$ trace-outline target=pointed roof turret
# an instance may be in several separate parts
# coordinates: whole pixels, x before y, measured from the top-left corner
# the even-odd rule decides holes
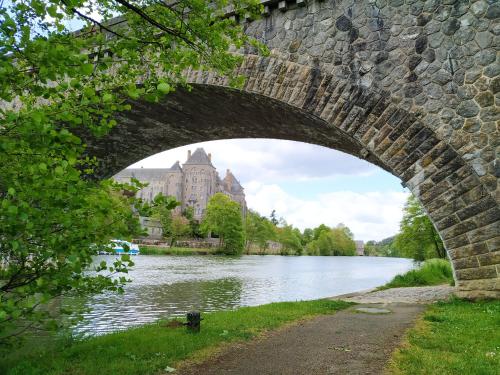
[[[188,153],[188,158],[186,162],[183,164],[189,164],[206,165],[210,165],[212,166],[210,158],[207,154],[203,148],[198,148],[193,152],[195,153]]]
[[[180,162],[178,161],[176,161],[172,166],[170,169],[172,172],[182,172],[182,167],[181,169]]]
[[[223,183],[227,191],[233,194],[242,193],[244,189],[243,188],[239,182],[229,169],[227,169],[225,179],[224,177]]]

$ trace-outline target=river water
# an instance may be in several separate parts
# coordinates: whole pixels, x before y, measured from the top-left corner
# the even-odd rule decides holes
[[[158,319],[182,315],[191,310],[209,311],[233,309],[242,306],[251,306],[281,301],[313,300],[372,288],[384,284],[397,274],[402,273],[412,268],[412,260],[397,258],[367,257],[332,257],[310,256],[295,257],[275,256],[244,256],[236,258],[217,256],[141,256],[133,257],[135,265],[129,273],[132,282],[126,285],[124,294],[106,293],[92,297],[86,304],[91,310],[85,316],[85,320],[76,327],[77,332],[90,335],[125,329],[134,326],[154,321]],[[95,262],[114,260],[115,256],[99,256]]]

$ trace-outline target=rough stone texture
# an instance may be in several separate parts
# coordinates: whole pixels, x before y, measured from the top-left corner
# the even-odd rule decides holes
[[[436,286],[416,287],[394,288],[385,290],[356,293],[352,295],[334,297],[334,299],[340,299],[351,302],[362,303],[375,303],[379,304],[402,303],[431,303],[437,301],[448,299],[456,291],[455,287],[444,285],[440,285]]]
[[[178,92],[159,104],[135,103],[133,111],[120,115],[119,125],[105,141],[89,141],[91,152],[104,161],[102,175],[109,176],[137,160],[163,150],[204,140],[250,137],[259,137],[298,140],[338,149],[368,160],[400,178],[422,202],[430,216],[439,229],[452,260],[479,256],[464,249],[481,245],[486,253],[496,254],[499,250],[497,238],[500,231],[500,196],[498,151],[500,135],[496,123],[499,119],[500,56],[495,50],[500,32],[498,3],[482,1],[339,1],[309,1],[301,8],[290,0],[286,11],[277,10],[277,1],[267,1],[271,15],[244,25],[247,32],[270,47],[271,57],[257,57],[251,49],[234,51],[246,55],[237,73],[248,78],[241,91],[227,88],[227,80],[206,72],[186,72],[194,88],[192,93]],[[492,257],[494,264],[470,261],[455,265],[458,286],[463,295],[500,297],[498,257]]]

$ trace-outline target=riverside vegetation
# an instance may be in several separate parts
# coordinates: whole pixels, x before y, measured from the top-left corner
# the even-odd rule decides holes
[[[395,276],[390,282],[379,288],[380,289],[385,289],[401,287],[427,286],[443,284],[449,284],[454,285],[453,271],[449,261],[444,259],[430,259],[420,264],[416,269],[414,269],[409,271],[404,274]]]
[[[8,375],[43,374],[84,374],[88,375],[123,374],[155,374],[161,371],[168,372],[173,371],[179,362],[186,359],[202,360],[225,344],[252,339],[268,330],[276,329],[291,322],[323,314],[330,314],[351,305],[347,302],[326,300],[275,303],[259,306],[242,308],[232,311],[222,311],[204,314],[201,332],[197,334],[188,333],[182,325],[164,321],[128,330],[85,339],[74,342],[62,340],[57,341],[48,349],[41,346],[31,350],[23,350],[0,356],[0,373]]]
[[[455,299],[449,302],[440,302],[430,305],[415,327],[408,332],[405,343],[393,355],[389,368],[389,372],[396,375],[403,374],[430,374],[453,375],[457,374],[480,375],[497,375],[500,368],[500,307],[500,301],[484,301],[472,302]]]
[[[229,84],[236,88],[244,82],[244,77],[234,75],[234,69],[243,58],[229,52],[230,47],[253,48],[257,54],[268,55],[267,48],[245,34],[242,24],[223,16],[229,6],[236,18],[257,17],[262,13],[262,6],[258,0],[230,0],[218,1],[180,0],[170,4],[154,0],[143,0],[139,2],[96,0],[3,1],[0,10],[0,100],[3,104],[0,113],[0,265],[0,345],[28,329],[58,329],[62,320],[52,319],[49,309],[38,309],[60,295],[76,294],[82,296],[103,291],[119,291],[126,281],[127,268],[133,264],[126,257],[112,264],[101,263],[94,274],[86,272],[99,248],[103,250],[111,238],[125,238],[135,234],[139,221],[127,211],[138,185],[122,185],[100,180],[99,165],[89,154],[83,135],[88,138],[105,136],[117,123],[115,113],[131,110],[130,100],[157,102],[178,87],[190,89],[182,73],[187,70],[204,70],[230,77]],[[118,15],[126,24],[111,26],[109,21]],[[79,33],[72,32],[74,25],[82,25]],[[70,308],[59,313],[72,313]]]

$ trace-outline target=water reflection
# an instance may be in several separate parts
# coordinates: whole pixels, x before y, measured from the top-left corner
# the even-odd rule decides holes
[[[174,256],[140,256],[133,258],[136,264],[129,275],[133,282],[126,286],[124,294],[105,293],[91,298],[87,303],[91,310],[76,328],[77,333],[94,334],[124,329],[132,326],[154,321],[160,318],[183,315],[189,310],[196,309],[203,311],[225,310],[241,306],[250,306],[279,301],[307,300],[327,297],[371,288],[384,284],[396,274],[404,272],[412,267],[412,262],[406,259],[362,257],[292,257],[270,256],[245,256],[238,258],[231,258],[211,256],[178,257]],[[113,256],[100,256],[96,261],[106,260],[111,261]]]

